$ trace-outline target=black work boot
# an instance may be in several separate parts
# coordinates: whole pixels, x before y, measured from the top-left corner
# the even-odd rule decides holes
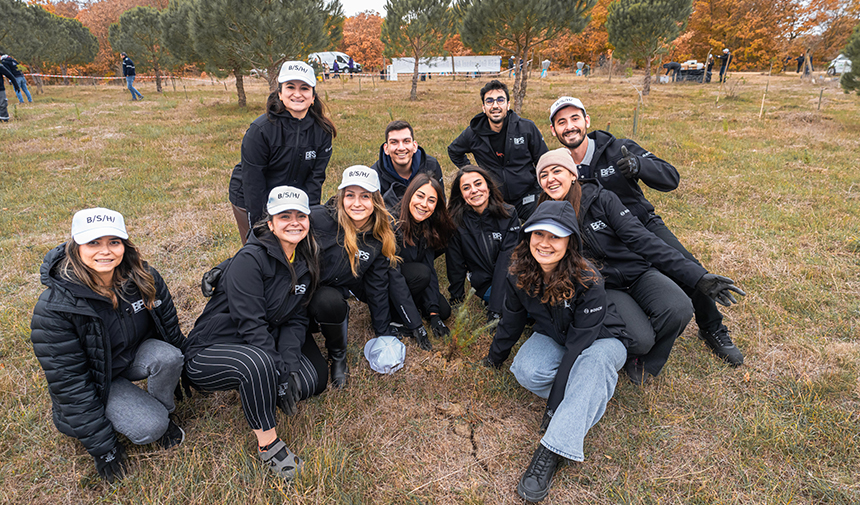
[[[347,348],[348,311],[346,316],[342,322],[337,324],[319,323],[320,330],[325,339],[325,344],[328,351],[328,359],[330,363],[330,375],[333,387],[340,388],[346,385],[349,372],[348,366],[346,358]]]
[[[743,364],[743,355],[733,342],[729,334],[729,330],[724,325],[720,325],[715,331],[709,331],[700,329],[698,335],[712,350],[714,354],[733,366],[739,366]]]
[[[533,456],[530,464],[518,483],[517,490],[518,494],[524,499],[530,502],[538,502],[544,499],[548,494],[550,488],[557,468],[564,458],[541,445],[539,445]]]

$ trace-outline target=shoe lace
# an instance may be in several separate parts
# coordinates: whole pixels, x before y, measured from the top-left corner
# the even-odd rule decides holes
[[[721,328],[712,334],[712,335],[719,345],[723,347],[730,347],[734,345],[730,336],[728,328]]]
[[[529,466],[527,474],[536,475],[544,475],[548,469],[552,467],[554,458],[553,459],[554,454],[550,451],[542,446],[531,465]]]

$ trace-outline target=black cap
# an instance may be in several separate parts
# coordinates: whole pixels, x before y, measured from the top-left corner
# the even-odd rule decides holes
[[[528,233],[530,227],[536,226],[538,229],[541,223],[549,222],[564,229],[571,231],[571,235],[575,237],[577,242],[581,242],[579,228],[576,213],[571,203],[565,200],[559,201],[547,200],[539,205],[535,211],[526,221],[523,226],[524,231]]]

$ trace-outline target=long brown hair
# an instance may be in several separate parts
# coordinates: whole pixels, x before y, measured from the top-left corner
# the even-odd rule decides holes
[[[448,214],[446,198],[441,183],[427,173],[418,173],[407,188],[399,204],[399,225],[405,245],[414,246],[421,236],[425,237],[429,246],[435,250],[445,249],[450,238],[454,231],[455,227]],[[416,222],[409,209],[411,200],[416,191],[429,183],[437,195],[437,202],[433,213],[428,218],[421,222]]]
[[[308,112],[319,126],[329,133],[335,138],[337,134],[336,127],[329,117],[328,108],[318,94],[315,87],[313,89],[313,102]],[[273,114],[282,114],[288,111],[280,98],[279,94],[284,83],[279,83],[278,88],[268,96],[266,105],[267,115],[270,122],[275,122]]]
[[[59,272],[62,278],[84,286],[99,294],[111,300],[114,309],[118,308],[119,300],[117,294],[122,296],[126,282],[130,281],[136,285],[142,296],[145,306],[151,310],[154,306],[156,295],[154,276],[150,273],[148,268],[141,258],[137,248],[129,239],[120,239],[124,246],[123,259],[113,272],[113,285],[108,288],[101,285],[95,272],[83,263],[80,254],[80,247],[73,239],[67,242],[65,248],[65,257],[59,265]]]
[[[482,176],[488,189],[488,205],[486,210],[489,211],[491,216],[498,218],[505,218],[510,217],[510,213],[505,207],[505,203],[501,193],[495,181],[488,171],[476,165],[466,165],[457,172],[452,183],[451,194],[449,199],[448,210],[451,218],[457,227],[462,225],[462,218],[463,214],[467,208],[472,208],[465,201],[460,188],[460,181],[463,175],[467,173],[476,173]]]
[[[396,237],[391,225],[392,217],[386,207],[379,191],[371,192],[371,197],[373,205],[373,212],[370,218],[373,228],[372,235],[382,243],[381,253],[388,259],[393,269],[401,259],[396,254],[397,250]],[[358,251],[358,230],[353,221],[346,212],[343,206],[343,200],[346,188],[338,190],[335,196],[335,205],[339,228],[343,230],[344,242],[343,246],[347,254],[353,276],[358,277],[359,259],[357,255]]]
[[[310,302],[314,292],[318,285],[321,275],[321,269],[319,261],[320,253],[320,249],[314,237],[312,221],[308,215],[308,234],[296,247],[295,254],[303,259],[308,267],[310,278],[310,282],[306,289],[305,305]],[[261,242],[270,242],[281,247],[278,239],[268,227],[268,222],[272,221],[273,216],[265,212],[263,218],[255,223],[252,231]],[[296,272],[292,263],[289,258],[284,255],[287,264],[290,271],[291,281],[289,291],[292,292],[298,279]]]
[[[540,265],[534,258],[530,250],[530,240],[533,233],[528,233],[513,251],[509,268],[509,272],[517,278],[517,287],[533,298],[540,296],[541,303],[557,304],[565,300],[570,300],[574,297],[576,290],[575,283],[587,287],[587,281],[595,281],[600,278],[598,274],[580,253],[579,237],[574,234],[570,236],[565,254],[556,267],[548,282]]]

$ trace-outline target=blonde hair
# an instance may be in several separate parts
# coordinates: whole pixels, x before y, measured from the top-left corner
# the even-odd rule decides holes
[[[390,265],[393,269],[401,259],[396,254],[397,250],[396,237],[391,225],[392,217],[386,207],[379,191],[371,192],[371,198],[373,205],[373,212],[370,218],[373,226],[372,235],[382,243],[381,253],[389,259]],[[346,251],[352,273],[354,277],[358,276],[359,261],[358,256],[358,230],[353,221],[346,212],[343,206],[344,188],[337,191],[335,198],[335,204],[339,228],[343,230],[343,246]]]
[[[126,282],[131,281],[137,286],[147,308],[152,310],[156,297],[156,291],[154,277],[142,260],[136,246],[129,239],[120,239],[125,247],[122,262],[114,269],[112,287],[104,287],[99,283],[95,272],[84,264],[80,256],[80,247],[73,239],[67,242],[65,248],[66,255],[59,266],[59,273],[65,279],[88,288],[94,292],[111,300],[114,310],[118,307],[119,301],[117,293],[122,294]]]

